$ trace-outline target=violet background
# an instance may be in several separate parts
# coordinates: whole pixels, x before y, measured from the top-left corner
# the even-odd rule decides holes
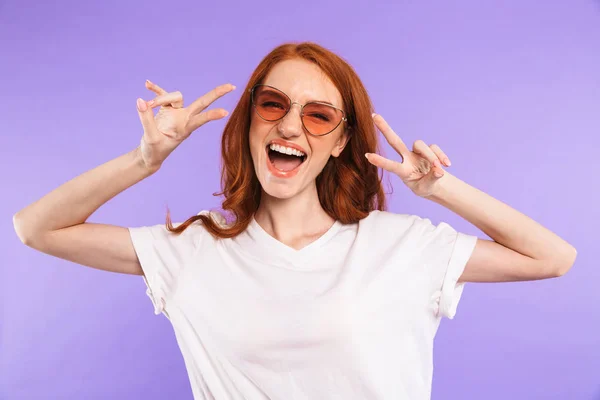
[[[554,1],[354,2],[346,1],[258,2],[52,1],[0,1],[1,222],[0,235],[3,256],[0,267],[0,399],[191,399],[186,369],[167,318],[155,316],[141,277],[105,273],[40,253],[20,243],[12,225],[12,214],[68,180],[132,149],[139,144],[141,129],[135,106],[136,97],[152,98],[143,83],[149,78],[169,90],[182,90],[187,103],[221,83],[232,82],[239,89],[214,105],[232,110],[254,67],[273,47],[286,41],[313,40],[340,54],[354,66],[370,92],[376,108],[410,146],[417,138],[440,145],[452,159],[451,173],[526,214],[563,237],[579,250],[574,268],[561,279],[503,284],[467,284],[455,321],[443,321],[436,340],[433,399],[600,399],[600,303],[596,229],[599,220],[600,80],[600,1]],[[89,221],[135,226],[163,223],[167,203],[178,222],[202,210],[218,206],[220,141],[223,120],[202,127],[173,153],[160,172],[117,196],[93,214]],[[391,175],[390,211],[417,214],[484,238],[482,232],[452,212],[415,196]],[[397,158],[389,146],[385,143],[385,155]]]

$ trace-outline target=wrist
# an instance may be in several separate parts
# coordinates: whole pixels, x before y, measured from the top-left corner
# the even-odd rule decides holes
[[[144,172],[147,176],[152,175],[157,172],[160,168],[160,166],[148,166],[145,162],[141,152],[140,146],[138,146],[130,153],[136,166]]]
[[[453,184],[455,184],[458,178],[451,174],[447,171],[444,171],[444,176],[439,179],[436,183],[435,188],[431,194],[425,198],[439,204],[444,205]]]

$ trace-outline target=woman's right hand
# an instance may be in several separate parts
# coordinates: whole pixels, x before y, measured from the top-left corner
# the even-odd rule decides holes
[[[204,111],[207,107],[219,98],[235,89],[234,85],[228,84],[219,86],[196,100],[187,107],[183,107],[183,95],[178,91],[169,93],[150,81],[146,81],[146,87],[158,95],[152,100],[147,102],[141,99],[137,100],[138,112],[144,131],[140,146],[140,153],[144,164],[150,171],[157,171],[171,152],[196,129],[208,122],[226,117],[229,113],[221,108]],[[153,111],[154,107],[161,107],[155,116]]]

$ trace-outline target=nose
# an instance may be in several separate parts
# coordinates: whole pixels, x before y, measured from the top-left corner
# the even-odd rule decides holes
[[[293,102],[290,106],[290,110],[280,121],[278,125],[278,130],[283,137],[295,137],[300,136],[303,132],[303,127],[301,119],[301,105],[297,103]],[[294,105],[298,106],[296,112],[294,109]]]

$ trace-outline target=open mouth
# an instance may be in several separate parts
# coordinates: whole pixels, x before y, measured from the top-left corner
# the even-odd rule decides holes
[[[305,161],[307,157],[306,155],[290,154],[285,154],[279,151],[271,149],[270,146],[266,146],[266,150],[269,162],[274,169],[280,172],[285,173],[289,173],[298,169],[301,164]]]

